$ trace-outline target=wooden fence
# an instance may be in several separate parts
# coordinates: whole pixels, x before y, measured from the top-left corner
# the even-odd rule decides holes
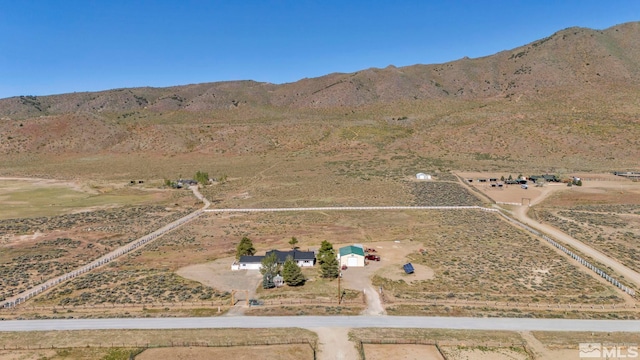
[[[93,344],[88,344],[81,346],[64,346],[52,344],[45,346],[41,344],[36,345],[16,346],[11,346],[3,345],[3,350],[25,351],[32,350],[59,349],[80,349],[97,348],[110,349],[115,348],[132,349],[133,358],[146,349],[159,348],[192,347],[242,347],[261,346],[284,345],[309,345],[313,353],[313,359],[315,360],[317,355],[317,342],[309,339],[280,339],[276,340],[270,339],[268,340],[234,341],[214,342],[173,342],[156,344],[150,343],[139,343],[135,342],[127,343],[121,343],[109,342]]]
[[[441,348],[443,347],[455,347],[459,346],[472,347],[497,348],[522,348],[531,360],[535,358],[525,343],[491,342],[470,342],[466,341],[463,343],[459,341],[441,341],[429,339],[401,339],[385,338],[383,339],[361,339],[357,340],[357,345],[358,351],[362,360],[366,360],[366,353],[364,349],[364,345],[417,345],[434,346],[439,352],[443,359],[448,360],[448,358]]]
[[[18,309],[14,308],[0,308],[0,312],[16,312],[17,310],[26,311],[52,311],[81,310],[136,309],[144,310],[147,309],[190,309],[203,308],[218,309],[222,311],[232,307],[229,300],[225,301],[199,302],[163,303],[113,303],[91,304],[67,305],[40,305],[31,304],[22,306]],[[262,305],[253,305],[253,307],[268,306],[295,305],[333,305],[338,306],[337,299],[275,299],[271,300],[260,300]],[[363,300],[359,298],[353,299],[342,300],[339,306],[363,305]],[[245,300],[240,300],[235,303],[245,303]]]
[[[630,304],[626,303],[614,304],[594,304],[572,303],[552,303],[530,302],[506,301],[467,300],[463,299],[450,300],[440,299],[389,299],[385,297],[384,303],[388,305],[394,304],[401,305],[420,305],[425,306],[429,305],[438,306],[459,306],[482,307],[511,308],[517,309],[546,310],[593,310],[597,311],[610,310],[619,310],[640,311],[640,305],[636,303]]]

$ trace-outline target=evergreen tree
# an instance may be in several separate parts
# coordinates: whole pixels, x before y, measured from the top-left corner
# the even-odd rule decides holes
[[[300,268],[296,263],[290,255],[286,260],[283,266],[282,275],[284,281],[287,285],[292,286],[296,286],[303,285],[306,280]]]
[[[264,275],[270,273],[274,278],[280,271],[280,266],[277,261],[277,257],[275,252],[271,252],[271,253],[265,256],[262,261],[260,271]]]
[[[241,255],[242,256],[246,255],[250,255],[250,256],[255,254],[255,248],[254,248],[251,240],[247,237],[243,237],[240,242],[237,246],[236,259],[239,259]]]
[[[320,269],[321,267],[321,276],[324,278],[337,278],[339,275],[339,264],[336,255],[332,249],[331,251],[324,253],[322,258],[319,258],[318,262],[321,262]]]
[[[203,185],[204,185],[208,184],[209,180],[209,176],[208,173],[199,171],[197,171],[194,178],[197,182]]]
[[[292,237],[290,241],[289,240],[289,244],[290,244],[292,249],[296,249],[298,242],[297,238],[296,237]]]
[[[321,246],[318,252],[317,260],[319,265],[322,265],[324,261],[326,254],[331,253],[335,258],[335,251],[332,244],[325,240],[321,244]]]
[[[274,288],[275,286],[273,279],[274,276],[270,273],[266,273],[264,274],[263,275],[263,288],[266,289]]]

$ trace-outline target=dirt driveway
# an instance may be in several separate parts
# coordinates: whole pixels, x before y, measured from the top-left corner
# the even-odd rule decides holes
[[[433,271],[425,267],[416,270],[416,274],[406,275],[401,266],[407,262],[407,255],[420,249],[423,245],[418,242],[407,240],[397,240],[399,241],[379,242],[363,244],[365,248],[371,248],[376,250],[375,254],[380,255],[381,261],[369,261],[365,267],[352,267],[342,271],[342,276],[343,286],[346,288],[364,292],[365,298],[367,302],[367,306],[363,313],[365,315],[382,315],[387,314],[380,299],[380,290],[373,287],[371,282],[372,276],[377,275],[394,280],[402,279],[406,281],[425,280],[433,277]]]
[[[235,296],[236,304],[227,314],[231,316],[236,315],[242,315],[245,309],[246,290],[250,299],[255,297],[257,287],[260,283],[262,278],[258,270],[243,270],[231,271],[231,265],[235,259],[232,257],[218,259],[209,263],[191,265],[178,270],[177,274],[185,278],[196,281],[221,291],[231,292],[234,290],[238,290]]]

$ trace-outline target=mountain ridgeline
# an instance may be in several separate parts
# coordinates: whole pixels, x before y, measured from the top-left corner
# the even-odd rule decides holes
[[[475,157],[503,158],[517,146],[520,160],[525,157],[548,158],[572,169],[584,159],[598,159],[597,164],[613,161],[620,166],[630,166],[639,150],[640,46],[640,21],[600,30],[569,28],[521,47],[476,59],[465,58],[447,63],[363,70],[353,73],[337,73],[280,85],[250,81],[217,82],[160,88],[149,87],[44,96],[17,96],[0,100],[0,153],[8,155],[23,153],[59,154],[83,152],[148,152],[164,154],[175,151],[188,151],[241,153],[245,151],[294,150],[310,146],[319,151],[331,151],[350,139],[347,133],[354,128],[380,127],[386,133],[360,137],[356,140],[379,149],[420,149],[452,160],[459,154]]]

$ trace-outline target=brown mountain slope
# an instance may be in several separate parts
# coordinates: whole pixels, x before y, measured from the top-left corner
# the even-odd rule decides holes
[[[181,153],[225,155],[284,153],[302,150],[319,154],[348,154],[368,151],[374,154],[411,154],[440,159],[451,166],[472,167],[489,160],[504,167],[533,163],[540,167],[558,166],[578,170],[635,167],[640,156],[640,22],[619,25],[602,31],[579,28],[564,29],[549,37],[518,48],[478,59],[465,59],[443,64],[365,70],[349,74],[336,74],[279,85],[246,81],[210,83],[162,88],[138,88],[37,97],[23,96],[0,100],[0,154],[18,159],[25,156],[80,156],[88,154],[147,154],[165,156]]]

